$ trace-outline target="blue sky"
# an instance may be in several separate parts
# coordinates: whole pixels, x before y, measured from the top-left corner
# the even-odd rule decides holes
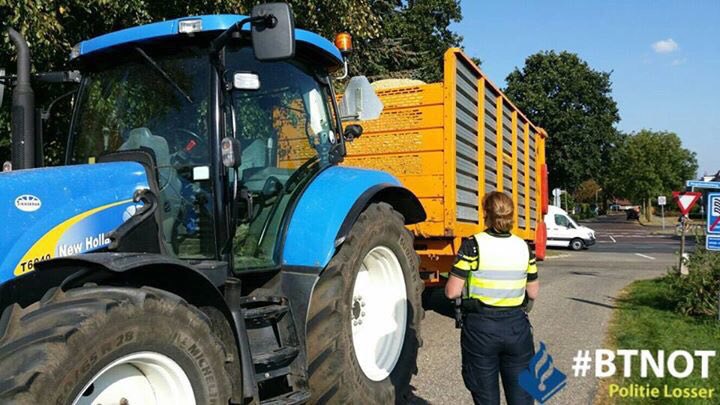
[[[482,60],[482,70],[498,85],[504,88],[507,75],[516,67],[522,67],[527,56],[542,50],[565,50],[576,53],[596,70],[612,71],[612,96],[618,104],[621,120],[617,127],[624,131],[637,131],[644,128],[676,132],[681,138],[685,147],[697,153],[700,174],[720,171],[720,1],[599,1],[492,1],[462,0],[463,21],[451,27],[464,37],[463,44],[467,53]]]

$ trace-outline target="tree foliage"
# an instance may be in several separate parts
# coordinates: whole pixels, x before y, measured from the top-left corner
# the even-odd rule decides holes
[[[594,70],[574,53],[548,51],[537,53],[528,57],[523,68],[514,70],[507,78],[506,93],[533,122],[546,129],[549,135],[546,148],[551,188],[558,187],[574,190],[583,180],[592,178],[601,179],[607,175],[607,162],[610,152],[618,140],[613,125],[619,121],[618,107],[611,96],[610,73]]]
[[[684,148],[679,137],[674,132],[643,130],[637,133],[625,136],[616,150],[611,169],[614,174],[608,182],[614,193],[636,202],[661,195],[668,195],[671,191],[684,189],[685,181],[695,177],[698,166],[695,153]]]
[[[400,76],[430,81],[439,80],[442,75],[441,56],[446,48],[460,45],[461,38],[449,29],[450,22],[461,20],[459,0],[290,0],[297,27],[310,30],[328,38],[339,32],[346,31],[353,35],[355,52],[351,59],[351,74],[364,74],[375,79]],[[45,0],[41,1],[19,0],[0,0],[0,66],[14,73],[15,51],[4,31],[10,26],[24,34],[30,45],[34,71],[62,70],[73,45],[83,40],[131,26],[162,20],[192,15],[228,13],[246,15],[258,0],[176,0],[158,1],[136,0],[111,1],[105,0]],[[65,138],[70,114],[68,103],[56,107],[51,127],[46,130],[46,145],[50,144],[51,163],[56,163]],[[0,108],[0,161],[9,160],[9,96]],[[37,105],[47,105],[52,98],[68,90],[67,86],[53,87],[35,86]]]
[[[574,195],[574,200],[583,203],[587,203],[594,202],[598,194],[601,190],[601,186],[593,179],[589,179],[582,182],[576,189]]]

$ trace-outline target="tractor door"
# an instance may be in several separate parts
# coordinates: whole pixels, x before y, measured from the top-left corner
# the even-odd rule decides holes
[[[231,174],[232,190],[238,190],[246,196],[239,209],[235,209],[235,234],[233,242],[234,265],[237,270],[279,266],[277,259],[283,224],[286,213],[305,185],[322,167],[332,164],[334,150],[342,141],[331,98],[331,90],[309,66],[297,60],[267,63],[255,60],[251,47],[229,49],[226,55],[226,63],[229,77],[225,79],[234,85],[231,95],[231,110],[227,115],[227,134],[235,133],[242,146],[241,164],[236,173]],[[244,87],[234,79],[236,75],[254,84]]]

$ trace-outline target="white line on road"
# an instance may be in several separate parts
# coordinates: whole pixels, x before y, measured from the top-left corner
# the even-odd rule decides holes
[[[568,254],[559,254],[557,255],[551,256],[547,256],[546,255],[545,260],[551,259],[554,259],[570,257],[572,255]]]
[[[652,260],[655,260],[655,258],[653,257],[638,253],[635,253],[635,255],[645,258]]]
[[[610,239],[611,239],[613,243],[616,243],[616,241],[614,237],[612,235],[608,235]]]

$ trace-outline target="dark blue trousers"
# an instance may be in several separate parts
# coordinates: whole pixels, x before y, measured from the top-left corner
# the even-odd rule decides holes
[[[465,318],[461,336],[462,356],[462,374],[466,386],[471,392],[475,404],[490,405],[500,404],[500,400],[498,376],[500,375],[508,405],[518,405],[533,404],[535,400],[519,385],[518,378],[521,371],[528,368],[529,363],[534,354],[534,343],[530,324],[525,312],[519,308],[505,311],[486,310],[479,313],[468,313]]]

